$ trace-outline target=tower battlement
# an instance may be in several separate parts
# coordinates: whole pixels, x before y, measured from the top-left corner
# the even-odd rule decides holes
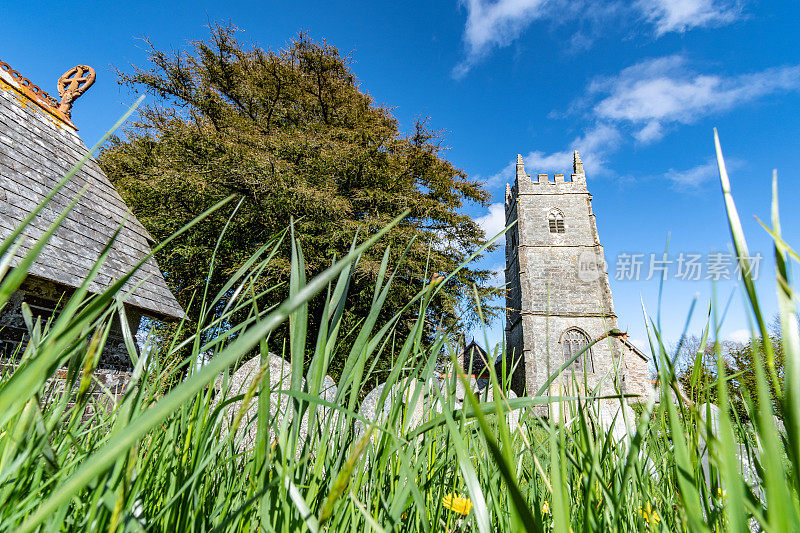
[[[552,181],[548,173],[539,173],[534,181],[530,175],[526,173],[523,159],[521,155],[517,155],[515,182],[513,188],[509,188],[506,198],[507,205],[511,197],[521,194],[556,194],[574,192],[587,193],[586,180],[582,162],[579,154],[576,149],[573,154],[573,171],[567,181],[564,174],[558,173],[553,175]]]

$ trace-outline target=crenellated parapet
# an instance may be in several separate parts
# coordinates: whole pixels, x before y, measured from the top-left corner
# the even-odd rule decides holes
[[[525,171],[524,163],[521,155],[517,155],[515,183],[513,187],[507,187],[506,204],[511,204],[511,197],[521,194],[552,194],[575,193],[587,193],[587,187],[585,174],[580,156],[577,150],[573,152],[573,171],[568,181],[564,174],[554,174],[552,181],[547,173],[539,173],[534,181]]]

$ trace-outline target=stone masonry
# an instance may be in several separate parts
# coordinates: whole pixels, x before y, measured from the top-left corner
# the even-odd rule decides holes
[[[565,361],[587,344],[618,325],[603,254],[582,162],[575,150],[571,180],[567,181],[563,174],[556,174],[552,182],[546,174],[540,174],[535,182],[526,174],[522,157],[517,155],[515,186],[506,188],[505,209],[507,224],[517,222],[506,234],[506,251],[507,313],[506,330],[508,358],[515,367],[511,386],[517,394],[533,395]],[[650,385],[647,358],[625,339],[607,337],[591,347],[588,357],[580,358],[561,374],[564,381],[570,379],[574,371],[579,388],[583,388],[584,376],[590,390],[601,384],[601,393],[612,393],[616,390],[631,394],[648,395]]]
[[[19,289],[12,295],[4,308],[0,312],[0,360],[7,363],[18,360],[28,344],[29,332],[22,313],[22,303],[27,304],[34,322],[39,319],[43,327],[50,321],[57,319],[60,311],[75,291],[71,287],[40,278],[31,276],[25,280]],[[129,373],[133,370],[132,362],[126,346],[119,316],[116,312],[112,319],[111,327],[97,369]],[[134,335],[138,331],[142,313],[138,308],[125,304],[125,314],[129,331]]]

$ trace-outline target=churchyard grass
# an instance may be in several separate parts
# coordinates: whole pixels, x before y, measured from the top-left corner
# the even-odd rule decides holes
[[[0,530],[7,531],[495,531],[664,530],[797,530],[800,520],[800,351],[794,290],[788,280],[789,263],[800,259],[780,235],[776,184],[770,233],[774,239],[780,318],[787,360],[785,376],[775,375],[770,342],[765,343],[755,389],[749,392],[752,425],[733,416],[725,387],[720,388],[717,418],[679,394],[674,361],[657,324],[645,314],[659,386],[657,396],[639,399],[630,437],[618,438],[601,423],[598,404],[569,386],[556,397],[542,391],[525,398],[509,397],[504,376],[491,373],[492,400],[467,392],[462,406],[450,392],[460,380],[466,384],[448,331],[439,331],[432,344],[424,339],[428,304],[447,281],[405,280],[401,264],[390,265],[386,253],[374,289],[372,311],[354,332],[339,329],[354,266],[366,247],[377,246],[396,221],[367,238],[354,242],[351,252],[308,280],[301,245],[288,230],[263,246],[218,295],[198,295],[202,321],[168,342],[136,352],[132,332],[125,332],[134,369],[130,385],[113,411],[98,405],[87,391],[113,316],[123,314],[124,278],[99,295],[88,292],[89,279],[66,302],[58,318],[43,322],[25,311],[31,336],[17,367],[0,382]],[[257,280],[285,242],[292,250],[288,298],[278,306],[266,306]],[[6,304],[52,231],[45,234],[14,270],[8,264],[24,225],[0,246],[0,307]],[[359,410],[366,383],[374,383],[372,363],[379,352],[390,352],[395,363],[377,404],[395,398],[375,421]],[[387,323],[378,320],[388,288],[394,283],[418,283],[419,293]],[[722,188],[734,247],[741,257],[749,256],[717,142]],[[229,373],[243,360],[255,356],[265,363],[252,386],[233,391]],[[756,335],[769,339],[756,288],[744,267],[744,285]],[[346,361],[333,398],[325,400],[319,392],[332,359]],[[270,348],[289,362],[290,378],[270,391]],[[175,367],[161,364],[176,354],[186,354],[190,374],[166,391],[162,383],[174,381]],[[715,305],[710,308],[702,342],[714,340],[721,329]],[[767,384],[777,380],[784,428],[776,424]],[[308,301],[323,298],[324,311],[314,330],[309,329]],[[70,390],[48,389],[48,380],[59,367],[65,368]],[[443,358],[456,366],[441,388],[417,385],[437,382]],[[281,396],[288,397],[284,415],[271,416]],[[288,320],[288,338],[274,338],[276,328]],[[416,321],[399,320],[409,308],[416,311]],[[221,298],[228,298],[224,311],[211,313]],[[549,419],[539,416],[547,403],[552,406]],[[726,380],[724,365],[719,364],[719,380]],[[620,410],[619,417],[632,418],[629,410]],[[490,355],[505,357],[500,346]]]

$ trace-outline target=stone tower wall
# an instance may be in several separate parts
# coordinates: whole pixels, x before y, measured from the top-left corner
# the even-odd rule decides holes
[[[578,328],[590,339],[596,339],[617,325],[611,292],[594,215],[581,161],[576,151],[573,173],[569,182],[559,173],[552,182],[546,174],[539,174],[534,181],[525,172],[521,157],[518,157],[515,185],[506,190],[506,224],[516,221],[506,240],[507,325],[506,332],[509,358],[517,369],[512,383],[517,393],[535,394],[542,385],[564,362],[562,343],[564,333],[571,328]],[[591,348],[591,365],[585,379],[591,389],[603,380],[603,392],[612,392],[616,385],[626,389],[635,380],[638,390],[645,390],[642,381],[648,382],[646,361],[617,339],[609,338],[599,342]],[[564,233],[551,233],[548,215],[555,210],[564,218]],[[581,368],[579,382],[583,383],[584,376]],[[564,373],[571,375],[571,369]]]

